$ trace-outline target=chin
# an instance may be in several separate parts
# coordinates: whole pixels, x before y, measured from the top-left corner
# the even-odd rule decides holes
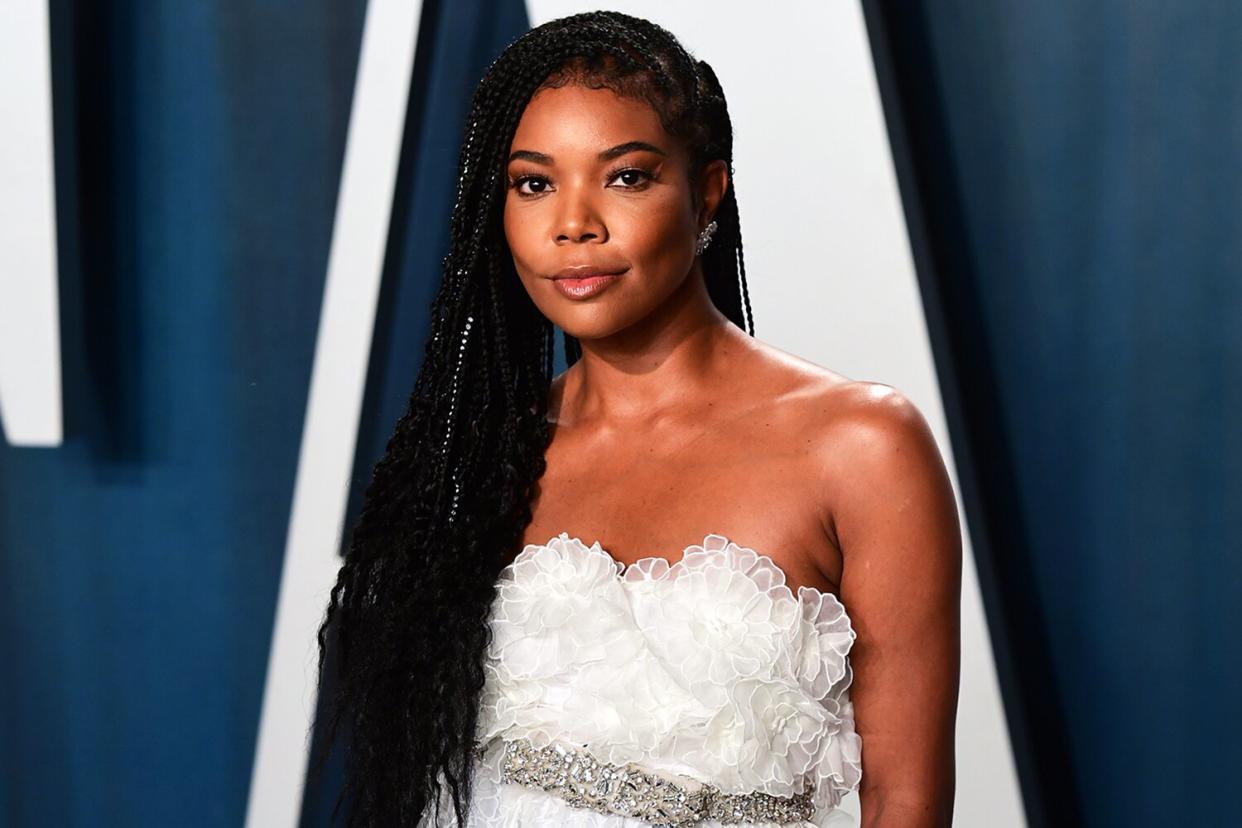
[[[616,323],[609,319],[586,322],[581,320],[567,321],[563,324],[555,323],[566,334],[580,341],[588,341],[606,338],[624,329],[626,325]]]
[[[618,333],[633,325],[643,317],[643,313],[619,312],[620,309],[597,306],[592,308],[557,308],[563,312],[548,316],[552,322],[565,333],[581,341],[586,341],[603,339]]]

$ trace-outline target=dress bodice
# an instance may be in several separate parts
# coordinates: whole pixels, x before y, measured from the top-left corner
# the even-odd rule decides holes
[[[760,791],[777,796],[798,795],[814,784],[815,820],[804,825],[820,825],[861,779],[861,738],[856,734],[849,690],[852,674],[847,655],[856,636],[843,606],[835,596],[803,585],[794,594],[774,560],[714,533],[686,549],[677,562],[650,556],[625,567],[594,541],[590,546],[563,532],[545,544],[528,544],[502,572],[493,609],[478,730],[481,775],[495,780],[503,741],[522,738],[537,746],[572,745],[602,762],[637,764],[658,773],[688,777],[730,792]],[[474,806],[483,824],[532,825],[538,807],[545,818],[563,821],[571,817],[540,791],[511,791],[508,807],[500,801],[509,786],[487,785],[484,778]],[[577,825],[637,825],[634,821],[577,810],[571,816]],[[514,811],[518,798],[526,802],[526,819]]]

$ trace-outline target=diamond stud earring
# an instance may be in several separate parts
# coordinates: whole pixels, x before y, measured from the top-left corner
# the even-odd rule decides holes
[[[714,219],[702,230],[698,237],[696,244],[696,255],[701,255],[707,248],[717,228],[717,223]]]

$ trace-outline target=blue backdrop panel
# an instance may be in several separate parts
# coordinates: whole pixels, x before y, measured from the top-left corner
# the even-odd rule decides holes
[[[1242,162],[1242,9],[1235,4],[1001,4],[952,2],[867,5],[891,60],[886,106],[901,117],[897,148],[906,161],[902,177],[957,454],[967,460],[962,479],[994,636],[998,637],[1002,681],[1032,821],[1041,825],[1234,825],[1239,818],[1230,783],[1242,773],[1242,651],[1235,634],[1242,626],[1242,441],[1238,425],[1242,409]]]
[[[240,825],[244,817],[275,603],[364,9],[363,2],[53,2],[53,45],[67,440],[59,449],[0,449],[0,705],[0,823],[16,826]]]

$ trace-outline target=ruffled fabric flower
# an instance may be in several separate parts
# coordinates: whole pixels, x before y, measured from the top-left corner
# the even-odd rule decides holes
[[[789,652],[797,657],[794,672],[801,686],[815,699],[822,699],[832,688],[841,686],[849,669],[847,656],[856,637],[843,605],[831,593],[822,593],[807,587],[799,587],[799,602],[803,621],[799,627],[799,639]]]
[[[487,679],[481,701],[479,739],[484,740],[505,730],[529,737],[542,745],[560,737],[605,739],[615,733],[614,720],[622,716],[594,705],[584,706],[582,693],[573,689],[579,674],[593,665],[604,664],[615,679],[616,664],[639,658],[643,643],[635,628],[629,601],[618,575],[619,566],[596,546],[587,548],[579,540],[562,537],[543,545],[527,545],[502,575],[491,617],[492,639],[485,668]],[[594,716],[567,718],[566,707],[591,710]]]
[[[630,615],[628,602],[617,580],[617,565],[602,554],[587,554],[580,541],[555,538],[547,546],[528,545],[509,567],[499,583],[493,623],[494,633],[490,656],[515,678],[538,679],[558,674],[568,663],[590,663],[606,659],[613,636],[599,637],[600,630],[623,633]]]
[[[830,696],[823,701],[828,712],[827,723],[820,749],[815,759],[814,779],[816,787],[813,798],[818,813],[829,812],[838,806],[845,795],[857,789],[862,773],[861,757],[862,739],[855,731],[853,705],[849,700],[839,702]]]
[[[737,681],[729,687],[728,702],[708,721],[701,755],[692,757],[705,765],[720,768],[714,782],[723,788],[740,791],[758,790],[783,796],[802,787],[799,783],[811,766],[824,738],[825,709],[793,684],[775,680],[749,678]]]
[[[781,655],[789,651],[798,627],[798,608],[784,582],[784,574],[770,561],[719,536],[709,535],[703,546],[690,546],[675,566],[660,558],[639,560],[626,574],[627,581],[652,580],[651,598],[635,608],[635,617],[653,652],[693,695],[714,709],[724,703],[731,683],[739,678],[776,676]]]

